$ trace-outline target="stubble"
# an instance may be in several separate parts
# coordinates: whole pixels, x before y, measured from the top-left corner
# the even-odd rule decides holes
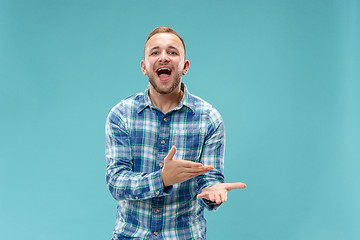
[[[179,86],[181,79],[181,74],[177,73],[176,74],[174,77],[174,81],[172,85],[167,89],[162,91],[156,83],[155,79],[153,75],[148,75],[149,81],[152,86],[156,92],[158,92],[160,94],[167,94],[171,93]]]

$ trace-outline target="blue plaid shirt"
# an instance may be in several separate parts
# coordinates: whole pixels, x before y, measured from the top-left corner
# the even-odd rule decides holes
[[[223,122],[218,111],[205,101],[189,93],[183,83],[184,96],[180,104],[168,113],[164,114],[152,104],[148,94],[148,90],[124,100],[117,104],[109,113],[106,124],[106,157],[107,161],[106,182],[113,197],[118,201],[116,221],[113,239],[206,239],[206,221],[204,217],[204,208],[215,211],[220,205],[196,197],[204,188],[224,182],[223,167],[225,138]],[[161,171],[165,157],[173,145],[178,149],[173,159],[179,159],[200,162],[204,165],[214,166],[214,170],[187,181],[164,188],[161,176]]]

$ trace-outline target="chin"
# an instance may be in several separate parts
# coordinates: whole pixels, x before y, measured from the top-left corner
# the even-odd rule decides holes
[[[149,81],[151,85],[154,89],[157,92],[161,94],[169,94],[173,92],[179,87],[181,78],[179,78],[169,79],[169,80],[165,82],[161,81],[158,79],[155,80],[154,77],[150,77],[149,75]],[[167,86],[164,86],[165,85]]]

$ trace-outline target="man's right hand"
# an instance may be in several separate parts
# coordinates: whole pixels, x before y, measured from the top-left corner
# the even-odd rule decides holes
[[[180,183],[200,175],[205,173],[214,169],[214,166],[204,166],[200,163],[197,163],[185,160],[177,160],[173,159],[176,152],[176,147],[172,145],[172,147],[168,154],[164,160],[164,166],[161,173],[162,178],[164,186],[165,187],[178,183]]]

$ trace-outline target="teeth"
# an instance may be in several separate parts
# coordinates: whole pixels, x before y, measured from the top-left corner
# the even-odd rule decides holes
[[[163,70],[171,70],[168,68],[162,68],[158,69],[158,71]]]

